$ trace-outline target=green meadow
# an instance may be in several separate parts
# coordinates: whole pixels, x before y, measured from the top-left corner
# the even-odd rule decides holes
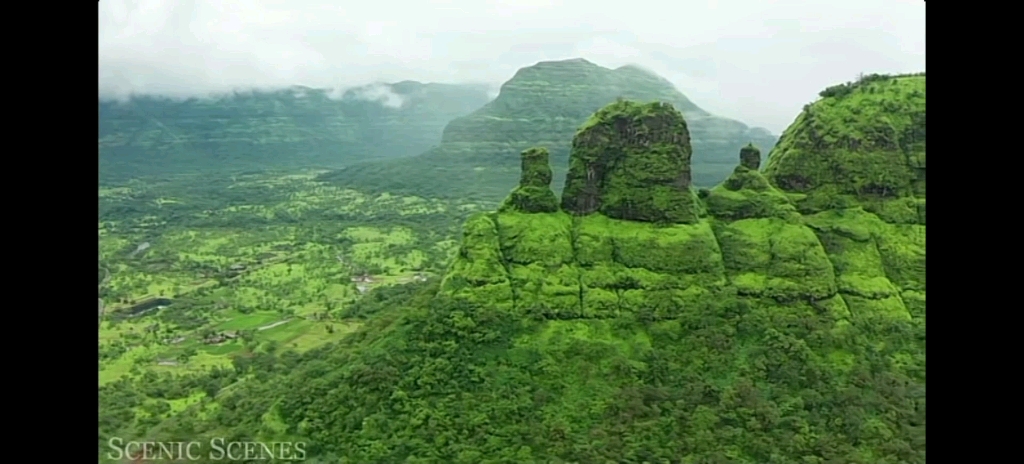
[[[99,187],[100,296],[105,305],[99,328],[100,383],[143,381],[149,373],[185,376],[231,367],[234,358],[270,350],[303,352],[341,339],[359,327],[362,321],[343,316],[347,307],[377,287],[421,281],[438,275],[457,248],[458,225],[466,215],[494,205],[425,199],[411,196],[367,195],[317,182],[318,171],[252,173],[244,175],[183,175]],[[145,309],[147,300],[168,299],[172,303]],[[368,282],[355,282],[353,278],[368,276]],[[185,399],[168,400],[172,406]]]

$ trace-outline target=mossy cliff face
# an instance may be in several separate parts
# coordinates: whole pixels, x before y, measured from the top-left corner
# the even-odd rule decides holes
[[[519,186],[512,192],[503,205],[501,210],[515,210],[530,213],[553,212],[558,210],[558,202],[550,186],[552,178],[552,173],[549,163],[549,155],[547,150],[543,148],[531,148],[521,153],[522,163],[522,173]]]
[[[609,218],[664,223],[691,223],[697,220],[696,199],[690,187],[691,179],[690,161],[692,153],[688,129],[683,116],[670,105],[661,103],[640,104],[628,101],[619,101],[599,110],[574,136],[561,207],[575,215],[586,215],[599,211]]]
[[[549,164],[549,154],[547,150],[543,148],[532,148],[525,151],[521,154],[522,161],[521,163],[522,173],[520,181],[520,186],[550,187],[552,179],[552,171]]]

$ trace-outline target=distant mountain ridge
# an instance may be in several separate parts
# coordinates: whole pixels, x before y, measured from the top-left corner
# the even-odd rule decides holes
[[[472,84],[443,84],[404,81],[396,83],[379,83],[349,89],[338,96],[330,89],[295,86],[285,89],[239,93],[218,97],[176,100],[151,96],[135,97],[126,102],[99,101],[99,143],[101,180],[199,170],[248,169],[325,166],[334,167],[366,160],[413,156],[439,143],[443,128],[451,120],[477,109],[489,100],[487,86]]]
[[[713,115],[696,105],[664,78],[633,64],[614,69],[605,68],[583,59],[540,62],[521,69],[501,87],[498,97],[472,113],[453,120],[445,127],[440,145],[410,161],[365,163],[326,175],[322,179],[370,191],[393,191],[423,195],[475,196],[492,201],[500,200],[515,184],[518,177],[519,152],[532,146],[545,146],[549,148],[555,168],[554,187],[560,189],[564,178],[570,140],[579,126],[598,109],[620,98],[641,101],[659,101],[671,104],[683,114],[693,136],[694,158],[694,181],[697,186],[713,186],[728,177],[735,165],[735,152],[752,141],[766,154],[778,139],[763,128],[752,128],[741,122]]]

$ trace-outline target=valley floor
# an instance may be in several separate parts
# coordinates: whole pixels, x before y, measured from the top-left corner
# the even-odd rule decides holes
[[[132,401],[101,401],[101,434],[138,435],[208,395],[181,383],[208,376],[213,369],[231,369],[237,359],[268,353],[303,352],[341,339],[361,325],[360,319],[347,313],[351,304],[376,287],[424,281],[438,274],[456,249],[459,223],[468,214],[494,205],[383,195],[369,196],[315,182],[316,171],[228,176],[197,175],[100,186],[100,309],[99,346],[101,399],[105,391],[129,391],[141,396]]]

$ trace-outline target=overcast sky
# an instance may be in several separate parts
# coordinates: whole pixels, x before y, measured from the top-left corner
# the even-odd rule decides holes
[[[300,85],[341,88],[378,81],[485,82],[499,86],[520,68],[540,61],[580,57],[609,68],[634,62],[660,73],[705,110],[780,133],[823,87],[854,79],[858,73],[925,71],[925,2],[921,0],[796,1],[746,0],[342,0],[99,0],[99,90],[102,98],[143,92],[183,97],[237,89]]]

